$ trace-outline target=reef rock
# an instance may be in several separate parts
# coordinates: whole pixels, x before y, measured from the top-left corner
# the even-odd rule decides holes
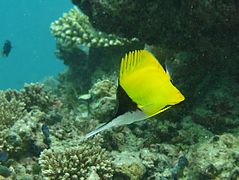
[[[218,46],[224,46],[223,40],[226,40],[235,46],[239,38],[238,33],[239,21],[238,10],[239,6],[237,2],[232,0],[226,1],[222,0],[214,1],[196,1],[192,0],[186,1],[176,0],[172,1],[156,0],[151,1],[143,0],[100,0],[102,1],[92,0],[87,1],[83,0],[72,0],[83,12],[87,14],[94,27],[108,33],[113,33],[121,35],[125,37],[136,37],[145,42],[152,44],[158,44],[170,47],[179,48],[190,48],[203,45],[204,47],[208,42]]]
[[[238,168],[239,156],[239,141],[238,137],[236,137],[230,134],[223,134],[225,135],[215,136],[208,141],[199,144],[194,148],[190,149],[190,155],[189,159],[190,163],[189,168],[189,179],[235,179],[239,178]]]

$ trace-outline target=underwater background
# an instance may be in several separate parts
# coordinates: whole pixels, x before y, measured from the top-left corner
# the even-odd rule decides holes
[[[216,179],[226,179],[235,180],[239,179],[239,40],[239,2],[234,0],[210,0],[201,1],[189,0],[185,1],[177,0],[170,1],[156,0],[149,1],[145,0],[81,0],[55,1],[37,0],[33,2],[25,1],[1,0],[0,5],[1,28],[0,33],[1,50],[4,55],[4,40],[10,40],[13,46],[8,56],[0,59],[0,179],[33,180],[68,180],[74,179],[97,180],[101,179],[126,180]],[[157,115],[143,121],[108,129],[86,140],[85,135],[103,124],[112,120],[118,108],[119,90],[118,78],[120,62],[127,52],[144,49],[152,53],[163,67],[169,71],[173,83],[185,97],[184,101]]]
[[[8,38],[12,43],[13,48],[8,58],[0,58],[0,89],[15,88],[20,89],[26,81],[29,83],[43,80],[46,75],[56,75],[57,73],[65,68],[60,61],[55,60],[54,51],[55,46],[54,41],[49,31],[49,24],[64,12],[71,7],[71,3],[66,1],[65,1],[60,4],[56,1],[37,0],[31,3],[23,0],[20,0],[16,2],[12,0],[2,0],[0,3],[0,13],[1,21],[0,40],[1,46]]]

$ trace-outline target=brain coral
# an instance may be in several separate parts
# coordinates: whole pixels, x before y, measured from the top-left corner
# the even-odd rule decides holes
[[[102,179],[111,179],[113,175],[113,170],[110,157],[106,151],[98,145],[92,144],[83,144],[83,145],[75,147],[68,148],[63,150],[62,149],[54,150],[53,149],[45,150],[42,153],[39,161],[41,166],[44,179],[48,180],[52,180],[61,179],[61,180],[86,179],[93,176],[96,176]]]

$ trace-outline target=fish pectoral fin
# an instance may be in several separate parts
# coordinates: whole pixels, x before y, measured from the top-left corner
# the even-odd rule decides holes
[[[142,112],[143,111],[138,110],[131,112],[127,112],[122,115],[119,116],[115,118],[111,121],[105,124],[98,128],[87,134],[86,133],[85,139],[89,139],[88,138],[93,136],[100,132],[101,132],[110,128],[119,126],[127,124],[130,124],[134,122],[143,120],[149,118],[149,116]]]

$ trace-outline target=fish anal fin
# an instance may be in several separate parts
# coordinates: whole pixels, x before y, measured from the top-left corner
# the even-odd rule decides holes
[[[143,106],[140,108],[144,113],[149,115],[151,117],[156,115],[160,113],[165,111],[171,107],[170,105],[164,106],[161,108],[157,107],[159,106],[155,104],[148,104],[150,105]]]
[[[121,86],[122,85],[118,85],[117,92],[117,96],[118,104],[117,111],[114,117],[116,117],[125,113],[129,111],[135,111],[137,108],[137,104],[134,102],[133,101],[127,94]]]

